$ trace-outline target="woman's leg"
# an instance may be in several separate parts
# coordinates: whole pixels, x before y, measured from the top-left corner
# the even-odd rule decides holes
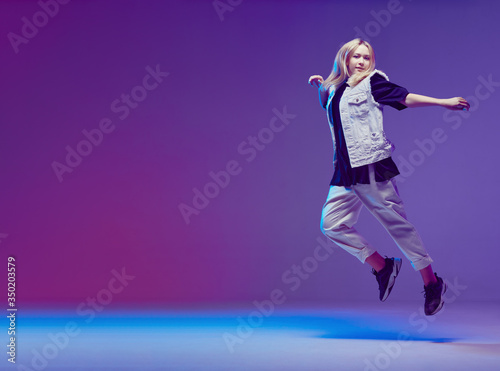
[[[411,262],[412,266],[421,273],[422,278],[424,282],[425,300],[424,307],[426,315],[433,315],[440,311],[444,303],[443,296],[446,291],[447,287],[443,279],[435,275],[432,269],[431,264],[432,260],[427,253],[419,236],[414,226],[406,219],[406,215],[403,204],[399,196],[396,185],[395,180],[391,179],[390,181],[378,182],[372,181],[369,185],[362,184],[354,186],[355,192],[363,203],[374,216],[378,219],[394,240],[400,249]],[[373,167],[370,174],[373,178]]]
[[[379,272],[385,267],[386,263],[384,258],[377,252],[374,253],[364,260],[377,272]]]
[[[349,253],[357,257],[360,261],[364,263],[366,259],[376,253],[375,249],[359,234],[353,226],[358,220],[362,206],[361,202],[353,190],[345,187],[331,186],[329,192],[327,199],[322,209],[321,226],[321,230],[327,237]]]
[[[424,286],[426,286],[432,283],[437,283],[437,279],[434,273],[430,264],[428,266],[424,268],[419,270],[420,273],[424,282]]]
[[[356,194],[362,202],[384,227],[393,239],[402,252],[410,261],[415,270],[419,271],[425,268],[425,270],[421,272],[423,279],[432,280],[429,276],[429,272],[433,268],[426,268],[433,262],[428,254],[416,229],[407,219],[403,203],[398,193],[394,178],[390,180],[383,182],[373,182],[369,184],[358,184],[353,187]]]
[[[379,284],[380,300],[385,301],[390,294],[401,266],[401,259],[385,259],[352,227],[357,221],[362,207],[362,203],[352,188],[338,187],[332,185],[322,213],[321,229],[326,236],[342,248],[358,258],[361,262],[370,264],[375,271],[374,273]]]

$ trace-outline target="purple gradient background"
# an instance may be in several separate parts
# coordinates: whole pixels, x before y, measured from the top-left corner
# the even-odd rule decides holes
[[[60,7],[58,14],[15,54],[6,36],[8,32],[20,33],[23,17],[31,18],[40,8],[35,1],[1,1],[2,102],[0,159],[2,178],[0,233],[9,234],[0,243],[1,260],[16,256],[18,305],[77,304],[107,286],[111,270],[123,268],[135,278],[113,303],[159,305],[244,302],[266,299],[275,287],[285,290],[288,302],[328,302],[376,299],[376,283],[367,266],[339,249],[293,292],[281,280],[282,273],[311,254],[317,243],[321,211],[332,172],[332,144],[326,116],[318,102],[317,91],[306,83],[310,74],[328,75],[340,44],[356,37],[355,26],[364,29],[375,17],[369,12],[386,10],[388,1],[244,1],[220,20],[210,1],[73,1]],[[499,132],[497,116],[500,93],[497,87],[488,99],[478,100],[456,131],[442,108],[386,110],[386,132],[397,147],[394,157],[399,164],[418,148],[414,141],[430,138],[434,128],[442,128],[447,137],[399,186],[410,219],[417,227],[433,259],[437,273],[468,286],[461,300],[500,300],[496,282],[499,253],[497,152]],[[438,97],[475,96],[479,75],[499,82],[497,37],[500,33],[498,1],[400,1],[401,10],[370,39],[377,55],[377,67],[411,92]],[[238,161],[243,171],[186,226],[177,206],[192,203],[193,188],[201,188],[210,181],[209,172],[222,170],[230,160]],[[105,116],[117,126],[60,184],[51,167],[53,161],[64,162],[66,145],[74,148],[84,138],[81,131],[94,129]],[[110,109],[110,103],[142,82],[148,65],[171,74],[122,122]],[[274,109],[283,110],[297,116],[249,163],[237,150],[239,144],[269,125]],[[363,210],[358,227],[383,255],[402,255],[376,220]],[[422,300],[420,278],[406,259],[394,300]]]

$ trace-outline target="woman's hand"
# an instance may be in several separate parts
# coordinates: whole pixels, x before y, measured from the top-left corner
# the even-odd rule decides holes
[[[465,110],[469,111],[470,105],[467,101],[467,100],[461,97],[453,97],[455,98],[443,99],[443,107],[444,107],[451,110]]]
[[[309,79],[308,83],[311,85],[316,87],[319,88],[324,81],[323,77],[319,75],[312,75]]]

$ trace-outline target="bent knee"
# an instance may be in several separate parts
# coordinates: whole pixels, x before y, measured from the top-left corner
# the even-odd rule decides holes
[[[320,228],[323,234],[327,235],[337,233],[349,228],[349,227],[344,224],[342,220],[331,218],[321,218]]]

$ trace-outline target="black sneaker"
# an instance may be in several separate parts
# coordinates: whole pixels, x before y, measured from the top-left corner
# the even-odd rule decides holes
[[[443,296],[446,291],[447,287],[446,283],[435,273],[437,283],[432,283],[424,287],[425,297],[425,314],[429,316],[435,314],[441,310],[444,304]]]
[[[390,258],[386,257],[385,260],[386,264],[382,270],[377,273],[372,267],[372,272],[376,277],[377,281],[379,285],[380,297],[379,297],[381,301],[385,301],[391,292],[395,282],[395,280],[399,273],[402,262],[401,258]]]

